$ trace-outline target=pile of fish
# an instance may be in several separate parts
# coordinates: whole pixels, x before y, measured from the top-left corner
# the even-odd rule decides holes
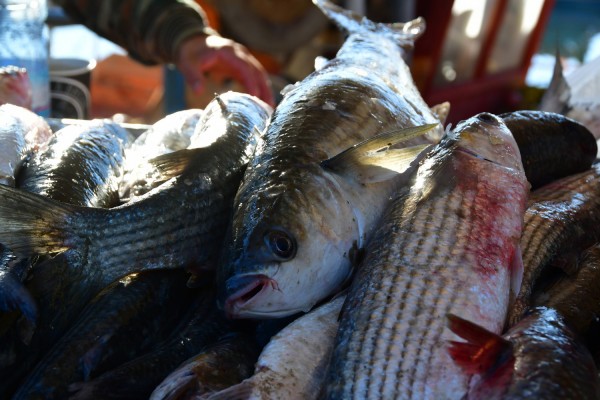
[[[483,113],[444,129],[449,104],[428,107],[417,90],[403,57],[426,27],[421,19],[402,24],[378,24],[324,1],[315,3],[349,35],[335,58],[319,66],[309,77],[286,89],[282,101],[273,109],[255,97],[233,91],[219,95],[204,109],[170,114],[138,135],[109,120],[82,121],[52,129],[45,120],[16,105],[0,105],[0,399],[409,399],[600,398],[600,316],[600,171],[596,139],[584,125],[559,113],[525,110],[498,115]]]

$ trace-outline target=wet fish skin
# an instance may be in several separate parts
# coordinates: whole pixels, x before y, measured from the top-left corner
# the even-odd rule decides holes
[[[76,207],[17,190],[0,187],[0,219],[5,227],[0,234],[0,241],[6,244],[19,255],[54,253],[72,249],[80,254],[85,263],[92,265],[99,275],[98,287],[102,287],[121,276],[145,269],[182,268],[211,263],[218,255],[218,246],[224,234],[230,217],[233,199],[246,165],[258,140],[256,129],[262,130],[271,110],[263,103],[251,96],[232,92],[218,97],[223,106],[223,113],[214,117],[228,119],[227,130],[209,147],[173,153],[156,161],[176,176],[158,190],[152,191],[135,202],[109,209]],[[204,129],[212,129],[209,123]]]
[[[298,318],[273,336],[262,352],[256,364],[254,374],[239,384],[207,396],[212,400],[237,398],[256,399],[294,399],[303,400],[316,399],[324,380],[324,376],[333,346],[338,324],[338,316],[345,298],[344,294],[340,295]]]
[[[152,337],[162,330],[167,331],[171,326],[178,310],[192,298],[193,290],[186,288],[186,274],[178,270],[152,270],[127,276],[110,285],[98,294],[85,308],[66,333],[43,357],[23,381],[12,398],[16,400],[42,397],[48,399],[62,399],[66,397],[68,385],[74,382],[85,380],[106,368],[111,358],[116,364],[115,357],[122,362],[129,360],[134,354],[152,345]]]
[[[28,109],[11,104],[2,104],[0,107],[0,143],[3,143],[0,147],[0,183],[5,185],[14,186],[15,182],[15,177],[21,165],[29,154],[33,151],[43,149],[52,136],[52,131],[44,119]]]
[[[234,385],[251,375],[260,352],[260,347],[252,336],[239,332],[234,332],[224,336],[218,341],[204,348],[201,352],[184,362],[168,376],[152,393],[150,397],[151,400],[168,400],[196,398],[200,399],[209,397],[211,393]]]
[[[446,328],[446,313],[453,313],[482,325],[496,334],[501,332],[508,307],[511,285],[518,281],[518,243],[529,186],[524,173],[517,145],[512,135],[500,118],[485,112],[460,123],[422,160],[411,184],[401,189],[380,221],[379,228],[367,245],[364,258],[351,285],[343,309],[322,399],[344,399],[411,398],[426,399],[459,398],[466,394],[469,376],[456,366],[447,353],[446,342],[452,335]]]
[[[422,20],[413,21],[395,29],[366,20],[359,22],[351,15],[327,5],[320,5],[330,13],[330,17],[351,33],[335,58],[288,91],[276,108],[264,136],[265,141],[250,164],[236,198],[231,233],[228,237],[223,266],[218,272],[219,302],[230,316],[238,318],[278,318],[307,311],[318,302],[338,290],[351,273],[355,256],[362,246],[391,191],[399,183],[393,179],[382,182],[357,182],[327,168],[321,164],[349,148],[380,133],[396,131],[403,128],[439,123],[416,89],[409,70],[402,58],[405,54],[402,46],[410,47],[424,27]],[[439,125],[434,131],[438,133],[442,130]]]
[[[133,197],[142,195],[164,182],[159,171],[149,160],[155,157],[190,147],[191,139],[203,114],[203,110],[197,109],[188,109],[169,114],[156,122],[136,138],[125,151],[126,155],[123,176],[119,184],[119,194],[121,199],[129,199]]]
[[[589,169],[596,158],[598,150],[596,140],[593,135],[585,126],[574,120],[557,113],[529,110],[520,110],[499,115],[514,135],[520,150],[526,175],[531,185],[533,190],[553,181]]]
[[[214,292],[207,287],[198,294],[177,326],[172,329],[172,334],[162,342],[157,344],[153,350],[103,373],[86,382],[77,382],[70,386],[70,400],[85,399],[148,399],[153,390],[172,372],[187,359],[199,353],[204,348],[216,342],[218,338],[237,329],[231,321],[226,319],[221,312],[216,309]]]
[[[471,328],[468,321],[454,321],[453,331],[461,336],[466,331],[474,331],[477,339],[464,342],[454,342],[453,353],[466,356],[457,358],[466,366],[481,368],[481,362],[486,364],[482,375],[475,382],[469,390],[468,398],[473,400],[528,399],[587,399],[591,400],[600,398],[600,381],[596,367],[589,351],[581,341],[581,337],[573,332],[560,313],[552,308],[536,307],[528,312],[526,316],[501,337],[487,332],[478,332],[477,327]],[[489,364],[484,360],[489,357]]]
[[[55,200],[75,205],[110,208],[119,204],[117,185],[122,174],[124,150],[128,140],[128,132],[116,123],[108,120],[95,120],[86,125],[69,125],[56,132],[45,151],[36,153],[19,173],[16,186],[20,189],[46,196]]]
[[[544,271],[551,267],[563,269],[567,274],[572,274],[577,270],[578,260],[582,252],[600,240],[600,163],[595,163],[590,169],[584,172],[566,177],[546,185],[532,192],[528,201],[520,244],[523,254],[524,273],[521,288],[507,318],[507,327],[517,324],[532,303],[533,288]]]
[[[533,304],[537,307],[546,307],[554,309],[558,312],[573,331],[582,337],[589,336],[596,320],[600,315],[600,279],[600,245],[596,244],[583,252],[579,265],[578,271],[572,275],[561,274],[558,281],[550,284],[545,290],[538,289],[534,294]]]

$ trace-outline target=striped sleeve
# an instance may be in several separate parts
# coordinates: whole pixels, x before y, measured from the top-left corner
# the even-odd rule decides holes
[[[153,64],[173,62],[175,57],[177,46],[187,37],[204,32],[206,18],[203,12],[195,2],[190,0],[55,0],[54,3],[62,7],[67,15],[76,22],[84,25],[99,35],[121,46],[127,50],[131,57],[145,64]]]

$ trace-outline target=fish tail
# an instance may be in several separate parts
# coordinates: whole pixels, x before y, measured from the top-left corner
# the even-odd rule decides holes
[[[313,0],[313,3],[318,6],[325,15],[342,29],[350,33],[358,33],[366,30],[386,35],[396,42],[402,47],[409,50],[413,47],[414,41],[424,33],[426,25],[424,19],[420,17],[405,23],[377,23],[351,11],[338,6],[327,0]]]
[[[54,253],[63,251],[69,248],[67,244],[69,233],[69,217],[75,214],[75,207],[32,193],[27,192],[2,185],[0,185],[0,238],[0,242],[8,247],[17,255],[26,257],[35,254]]]

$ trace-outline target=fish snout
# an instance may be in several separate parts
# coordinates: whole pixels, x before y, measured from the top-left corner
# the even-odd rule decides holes
[[[266,292],[272,289],[277,290],[278,286],[276,281],[269,277],[261,274],[257,275],[240,275],[229,278],[225,283],[224,291],[222,292],[221,299],[224,299],[223,308],[226,314],[230,318],[236,318],[240,311],[258,298]]]
[[[499,117],[490,113],[486,112],[482,112],[477,115],[477,119],[484,123],[496,126],[499,126],[502,121],[503,120]]]

